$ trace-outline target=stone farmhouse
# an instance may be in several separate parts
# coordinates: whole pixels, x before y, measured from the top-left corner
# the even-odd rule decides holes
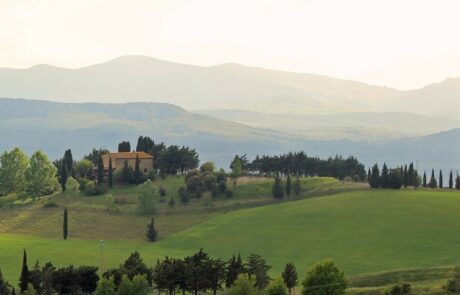
[[[109,162],[111,157],[112,163],[112,168],[114,171],[118,169],[122,169],[126,161],[130,167],[134,170],[135,166],[136,159],[138,156],[140,163],[140,170],[145,174],[150,173],[153,169],[154,160],[153,156],[147,153],[143,152],[117,152],[113,153],[107,153],[102,155],[102,158],[105,172],[108,172],[109,168]]]

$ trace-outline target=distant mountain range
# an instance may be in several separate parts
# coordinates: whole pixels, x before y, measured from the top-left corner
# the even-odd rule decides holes
[[[427,136],[370,142],[343,139],[337,140],[312,140],[296,133],[282,132],[271,129],[254,127],[187,111],[175,105],[159,103],[134,103],[116,104],[86,103],[61,103],[35,100],[13,99],[0,99],[0,151],[19,146],[29,153],[41,148],[53,159],[61,157],[65,149],[71,148],[76,158],[80,158],[92,148],[105,147],[113,151],[121,140],[129,140],[134,145],[139,135],[151,136],[155,141],[164,141],[170,144],[188,145],[197,149],[200,154],[200,159],[214,161],[220,167],[228,169],[229,162],[234,155],[247,153],[250,160],[257,154],[273,154],[304,149],[309,155],[324,157],[339,154],[346,156],[353,155],[367,165],[386,162],[391,165],[395,165],[411,161],[418,162],[420,169],[460,169],[460,129],[455,129]],[[359,118],[372,117],[371,113]],[[403,119],[398,124],[404,124]]]
[[[173,103],[189,110],[204,109],[235,109],[273,114],[329,114],[349,112],[407,112],[435,116],[458,118],[460,114],[460,77],[452,78],[417,90],[403,91],[317,75],[276,71],[234,64],[227,64],[211,67],[204,67],[181,64],[159,60],[143,56],[125,56],[107,62],[78,69],[67,69],[46,65],[39,65],[26,69],[12,69],[0,68],[0,97],[43,99],[64,102],[128,102],[139,101]]]

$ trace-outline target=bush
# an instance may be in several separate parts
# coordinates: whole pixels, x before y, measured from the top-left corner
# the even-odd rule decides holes
[[[166,196],[166,191],[164,187],[160,187],[159,190],[160,197],[161,196]]]
[[[283,280],[279,279],[276,279],[270,283],[266,290],[266,294],[269,295],[288,295],[288,290],[284,284]]]
[[[44,204],[43,207],[44,208],[55,208],[59,206],[55,203],[53,202],[52,202],[48,202]]]
[[[222,169],[220,169],[218,173],[216,175],[216,180],[219,184],[222,181],[226,182],[227,178],[226,177],[225,171]]]
[[[411,285],[407,283],[402,283],[394,286],[387,292],[386,293],[386,294],[393,295],[406,295],[411,294]]]
[[[213,173],[215,169],[215,166],[213,162],[207,162],[203,163],[200,167],[200,171],[203,172],[208,172]]]
[[[156,172],[153,170],[151,170],[148,175],[149,176],[147,176],[149,180],[154,181],[156,180]]]
[[[223,193],[227,191],[227,184],[225,180],[222,180],[218,182],[217,188],[218,192]]]
[[[90,196],[102,195],[103,194],[107,191],[107,189],[106,185],[102,183],[97,185],[94,181],[87,181],[84,185],[84,191],[85,195]]]
[[[322,262],[315,265],[307,274],[306,279],[302,282],[303,288],[302,295],[320,295],[324,294],[335,295],[344,295],[347,285],[344,273],[337,268],[334,264],[332,260],[326,260]],[[318,282],[321,282],[319,287]]]
[[[128,202],[126,198],[127,197],[118,196],[116,197],[115,197],[113,201],[115,204],[122,205],[127,204]]]
[[[67,193],[68,192],[75,192],[79,190],[80,185],[76,179],[72,177],[69,177],[67,180],[65,185]]]
[[[228,294],[231,295],[259,295],[259,292],[255,286],[254,288],[254,281],[251,277],[250,279],[247,274],[240,274],[236,280],[235,281],[232,287],[228,290]]]
[[[215,188],[216,184],[216,178],[213,174],[209,173],[208,173],[203,177],[203,181],[204,187],[207,191],[211,191]]]
[[[138,201],[139,199],[138,210],[143,214],[154,214],[156,211],[156,204],[155,200],[158,193],[156,188],[150,180],[147,180],[146,182],[141,185],[139,185],[139,190]]]
[[[186,183],[187,191],[194,193],[198,191],[201,191],[203,186],[201,178],[199,175],[194,175],[190,177],[189,177]]]
[[[173,197],[171,197],[168,203],[168,204],[172,209],[175,205],[175,201]]]
[[[233,190],[231,188],[227,188],[226,193],[226,197],[229,198],[233,197]]]

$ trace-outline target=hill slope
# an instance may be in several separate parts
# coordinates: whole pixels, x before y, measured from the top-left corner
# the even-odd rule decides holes
[[[244,256],[254,253],[261,254],[273,268],[272,275],[279,275],[285,263],[290,261],[295,263],[300,274],[318,260],[330,257],[349,275],[400,268],[457,265],[460,251],[457,229],[460,225],[458,217],[460,192],[452,192],[401,190],[370,190],[352,192],[324,197],[236,211],[224,214],[155,243],[106,240],[104,267],[115,266],[128,255],[130,251],[139,250],[148,264],[153,265],[156,258],[164,255],[181,256],[191,253],[202,247],[216,257],[227,258],[238,251]],[[75,240],[41,239],[32,237],[3,234],[0,238],[0,257],[1,265],[9,280],[15,280],[19,272],[23,246],[27,248],[30,260],[54,261],[59,265],[64,263],[85,264],[98,264],[100,257],[97,240]],[[70,250],[74,255],[68,256]]]
[[[439,110],[438,105],[445,105],[443,115],[459,115],[458,102],[460,91],[460,78],[450,81],[439,83],[436,87],[436,98],[432,95],[433,91],[426,89],[422,91],[405,93],[392,89],[317,75],[286,72],[229,64],[211,67],[203,67],[173,63],[142,56],[125,56],[107,62],[73,70],[44,65],[40,65],[27,69],[0,69],[0,97],[18,97],[72,102],[79,101],[115,102],[150,101],[173,103],[189,109],[229,108],[251,110],[258,110],[262,105],[266,112],[283,113],[329,113],[349,111],[404,111],[415,110],[419,111],[432,110]],[[414,107],[414,103],[423,105],[422,109]],[[389,104],[386,101],[393,98]]]

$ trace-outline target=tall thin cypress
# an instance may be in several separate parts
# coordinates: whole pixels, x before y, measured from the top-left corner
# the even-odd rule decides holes
[[[442,170],[440,170],[439,175],[439,188],[443,188],[443,177]]]
[[[452,170],[450,171],[449,180],[449,189],[453,189],[453,177]]]
[[[147,227],[147,237],[150,242],[155,242],[157,240],[157,236],[158,234],[155,228],[154,222],[154,218],[152,217],[150,222]]]
[[[60,170],[60,175],[59,180],[61,185],[62,191],[66,192],[66,183],[68,178],[68,174],[67,167],[64,160],[63,159]]]
[[[28,289],[29,277],[29,272],[27,264],[27,256],[25,248],[23,251],[23,261],[22,266],[21,275],[19,279],[19,285],[21,293],[22,293]]]
[[[98,158],[97,171],[97,183],[100,184],[104,183],[104,169],[103,160],[101,155],[100,154]]]
[[[427,187],[427,180],[426,173],[424,170],[423,179],[423,187]]]
[[[68,235],[68,213],[66,208],[64,209],[63,224],[63,236],[64,240],[66,240]]]
[[[108,181],[109,187],[113,187],[113,170],[111,157],[109,157],[108,177]]]
[[[408,179],[408,174],[407,165],[404,165],[403,176],[404,184],[404,188],[407,188],[408,184],[409,184]]]
[[[142,175],[141,174],[142,172],[140,170],[140,161],[138,155],[136,155],[135,165],[134,174],[134,181],[136,184],[140,184],[141,182]]]

